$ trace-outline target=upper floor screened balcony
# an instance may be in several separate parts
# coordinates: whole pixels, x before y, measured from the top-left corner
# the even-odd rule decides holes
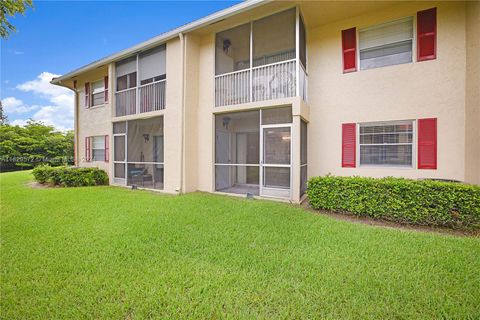
[[[306,36],[304,23],[298,10],[293,8],[216,34],[215,47],[215,106],[225,106],[267,100],[301,96],[307,102],[307,88],[308,78],[306,70]]]
[[[155,48],[145,51],[116,63],[115,74],[116,83],[115,104],[115,117],[161,110],[165,108],[166,72],[166,46],[162,45]]]

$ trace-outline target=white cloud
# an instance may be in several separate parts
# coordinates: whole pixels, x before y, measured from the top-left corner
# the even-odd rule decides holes
[[[27,120],[19,119],[17,119],[10,122],[11,125],[25,126],[27,124]]]
[[[25,92],[31,93],[35,96],[49,101],[48,105],[36,105],[28,106],[21,104],[27,108],[31,109],[28,111],[38,110],[30,117],[31,119],[41,121],[46,124],[54,126],[59,130],[65,130],[72,129],[73,125],[73,120],[74,98],[73,92],[65,88],[53,85],[49,82],[55,77],[58,77],[59,75],[47,72],[42,72],[37,78],[18,85],[16,88]],[[18,119],[18,125],[25,124],[26,120]],[[22,101],[12,97],[8,97],[20,102]],[[12,124],[16,121],[15,119]]]
[[[71,92],[67,89],[59,86],[53,85],[49,82],[55,77],[59,77],[60,75],[55,74],[47,72],[42,72],[36,79],[28,81],[22,84],[17,85],[17,89],[26,92],[31,92],[45,98],[49,99],[53,97],[61,95],[66,93],[71,95]]]
[[[25,113],[38,109],[39,106],[29,106],[24,104],[23,101],[18,99],[14,97],[8,97],[6,98],[1,100],[5,113],[10,114],[21,114]]]
[[[21,100],[17,99],[14,97],[8,97],[4,99],[2,99],[2,106],[5,108],[10,108],[12,109],[22,105],[23,103]]]

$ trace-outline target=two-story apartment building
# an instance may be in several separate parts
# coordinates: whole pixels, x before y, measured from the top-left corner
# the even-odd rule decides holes
[[[75,90],[75,161],[78,166],[98,166],[109,173],[111,184],[159,190],[170,193],[201,191],[280,198],[298,202],[304,197],[307,178],[326,174],[446,179],[480,184],[480,3],[465,1],[392,1],[370,2],[247,1],[154,38],[54,79],[52,83]]]

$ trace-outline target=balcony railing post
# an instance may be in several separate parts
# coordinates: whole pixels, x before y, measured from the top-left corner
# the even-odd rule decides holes
[[[296,82],[296,96],[300,96],[300,67],[299,63],[300,59],[299,54],[300,56],[300,15],[299,8],[300,7],[296,6],[296,12],[295,39],[295,64],[296,62],[295,70],[296,78],[295,76]]]
[[[249,79],[249,102],[253,102],[253,21],[251,21],[250,24],[250,60]]]
[[[140,77],[141,75],[139,71],[139,56],[137,53],[136,58],[136,68],[137,72],[136,83],[136,98],[135,102],[136,106],[135,111],[136,109],[136,114],[139,114],[140,112],[140,104],[139,106],[140,98],[139,88],[140,84]]]

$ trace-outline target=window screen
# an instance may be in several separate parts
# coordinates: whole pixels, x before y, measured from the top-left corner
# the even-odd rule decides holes
[[[250,68],[250,24],[248,23],[216,34],[215,59],[215,74],[217,75]]]
[[[412,62],[413,21],[411,17],[407,18],[380,25],[360,30],[359,34],[360,66],[361,69],[367,69]]]
[[[115,122],[117,123],[113,123],[113,133],[116,134],[126,133],[126,122]]]
[[[249,193],[259,195],[260,137],[260,115],[258,110],[252,111],[223,114],[217,114],[215,117],[215,190],[228,193],[245,194]]]
[[[255,67],[293,59],[296,57],[295,47],[296,17],[295,9],[284,11],[253,22],[253,66]]]
[[[360,124],[359,140],[360,154],[360,165],[408,166],[412,166],[413,152],[413,126],[412,121],[406,121],[404,122],[399,122],[372,124]]]
[[[299,45],[300,43],[299,50],[300,60],[301,62],[305,68],[307,67],[306,50],[306,31],[302,16],[300,16],[299,35]]]
[[[262,125],[273,124],[292,123],[292,111],[291,107],[280,107],[282,108],[264,109],[262,111]]]
[[[308,178],[307,173],[307,123],[303,120],[301,121],[300,134],[300,177],[301,181],[300,190],[301,195],[302,195],[306,192],[307,186],[307,182]]]

